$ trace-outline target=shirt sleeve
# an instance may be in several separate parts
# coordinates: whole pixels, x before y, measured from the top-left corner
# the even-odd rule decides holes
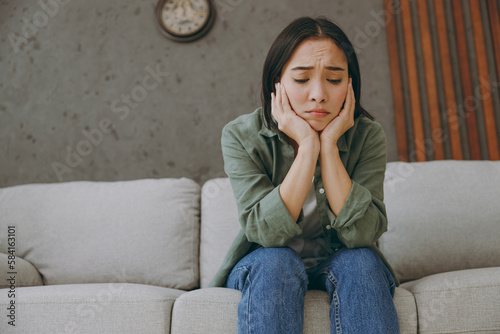
[[[279,185],[275,186],[266,171],[266,166],[256,153],[251,151],[256,148],[236,129],[227,126],[223,129],[221,141],[225,172],[229,177],[236,200],[240,222],[248,241],[257,243],[265,247],[285,247],[294,236],[302,233],[300,222],[304,219],[302,211],[297,222],[293,219],[284,204],[279,193]]]
[[[374,244],[387,229],[387,218],[385,206],[383,202],[383,187],[386,165],[386,144],[385,135],[380,125],[377,124],[368,134],[366,137],[357,162],[350,176],[352,181],[352,186],[349,194],[343,207],[336,217],[329,206],[327,211],[332,225],[337,232],[339,240],[349,248],[366,247]]]

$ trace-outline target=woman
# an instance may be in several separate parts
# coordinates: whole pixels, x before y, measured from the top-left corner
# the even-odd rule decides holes
[[[263,70],[262,91],[263,107],[228,123],[223,130],[222,142],[225,170],[230,179],[236,199],[242,230],[233,243],[223,264],[211,285],[239,289],[243,293],[238,308],[238,333],[303,333],[304,299],[307,289],[322,289],[328,293],[331,301],[330,314],[332,333],[397,333],[399,329],[397,316],[392,299],[396,283],[393,273],[374,243],[388,227],[383,199],[383,184],[386,162],[386,146],[384,131],[360,105],[360,74],[356,54],[347,37],[338,26],[323,18],[315,19],[304,17],[291,22],[280,34],[270,48]]]

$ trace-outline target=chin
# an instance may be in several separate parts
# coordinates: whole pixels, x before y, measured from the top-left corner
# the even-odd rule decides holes
[[[316,131],[318,132],[323,131],[326,126],[328,123],[329,122],[313,121],[308,121],[309,125]]]

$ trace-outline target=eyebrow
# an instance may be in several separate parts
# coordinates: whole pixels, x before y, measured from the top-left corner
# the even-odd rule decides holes
[[[291,69],[292,70],[311,70],[315,68],[312,66],[298,66]],[[344,71],[344,68],[335,66],[328,66],[324,68],[328,69],[326,70],[337,71]]]

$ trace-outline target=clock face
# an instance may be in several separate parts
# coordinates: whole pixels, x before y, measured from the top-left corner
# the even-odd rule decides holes
[[[210,2],[207,0],[165,0],[160,2],[159,11],[158,13],[161,24],[168,34],[180,37],[193,35],[203,30],[207,25],[210,20],[211,12]]]

